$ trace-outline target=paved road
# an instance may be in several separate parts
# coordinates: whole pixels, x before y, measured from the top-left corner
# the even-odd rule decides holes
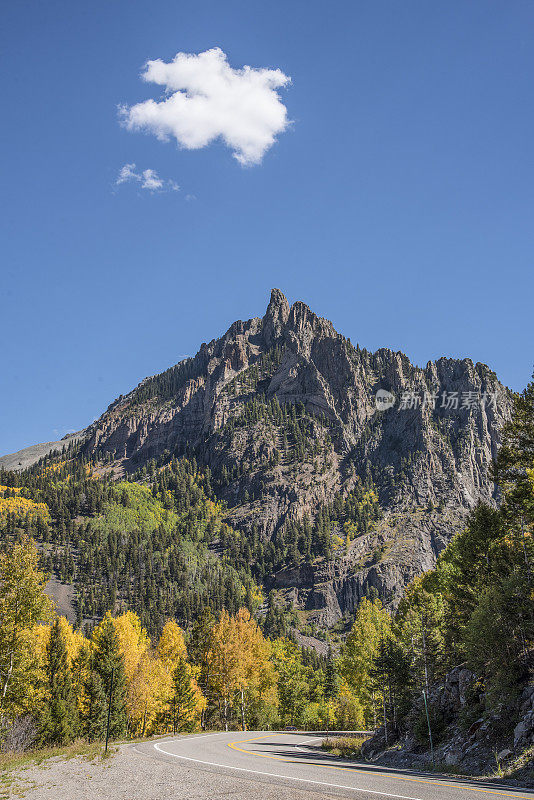
[[[161,740],[155,743],[147,742],[136,746],[137,751],[168,761],[176,760],[185,765],[216,773],[222,772],[265,783],[282,785],[315,792],[323,797],[330,796],[379,800],[380,797],[402,800],[481,800],[497,800],[497,796],[533,800],[534,792],[491,783],[466,781],[452,777],[440,778],[433,774],[373,766],[364,762],[356,762],[334,757],[320,749],[321,739],[314,734],[282,733],[263,732],[201,734]],[[213,800],[218,800],[214,789]]]

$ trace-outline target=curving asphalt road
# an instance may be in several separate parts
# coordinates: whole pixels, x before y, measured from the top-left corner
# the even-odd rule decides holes
[[[468,800],[497,800],[497,796],[533,800],[534,793],[527,789],[521,790],[494,783],[479,781],[468,781],[449,776],[440,777],[433,774],[374,766],[363,762],[350,761],[332,756],[320,749],[321,739],[315,734],[263,732],[201,734],[167,739],[136,745],[136,750],[169,761],[176,760],[187,766],[218,773],[232,774],[265,783],[278,784],[315,792],[322,796],[333,796],[368,799],[391,798],[395,800]],[[217,799],[216,783],[214,782],[213,800]]]

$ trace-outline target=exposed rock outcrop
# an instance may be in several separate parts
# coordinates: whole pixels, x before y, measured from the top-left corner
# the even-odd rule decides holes
[[[431,685],[428,701],[434,720],[440,719],[440,728],[434,731],[434,762],[436,766],[453,767],[463,774],[491,775],[505,767],[515,777],[514,759],[517,759],[517,776],[524,785],[534,785],[534,777],[531,760],[529,769],[523,770],[524,753],[529,754],[534,741],[534,686],[527,684],[517,702],[509,701],[496,708],[487,704],[485,695],[482,691],[476,701],[480,716],[473,720],[469,719],[473,711],[473,696],[469,695],[476,682],[476,676],[462,665],[450,671],[441,683]],[[387,740],[383,725],[362,747],[363,758],[392,766],[425,769],[430,765],[432,758],[428,737],[417,738],[413,732],[414,720],[424,714],[423,701],[419,700],[405,720],[402,731],[397,731],[389,724]]]

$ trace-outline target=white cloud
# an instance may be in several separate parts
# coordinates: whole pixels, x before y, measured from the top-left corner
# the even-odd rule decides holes
[[[162,180],[154,169],[146,169],[141,172],[136,171],[136,163],[127,163],[121,169],[115,183],[115,187],[131,181],[139,183],[141,189],[145,189],[151,192],[168,191],[179,191],[179,185],[173,180]]]
[[[164,142],[173,136],[179,145],[187,149],[201,149],[220,137],[233,152],[234,157],[243,165],[259,164],[267,150],[274,144],[277,135],[288,127],[287,109],[282,102],[277,90],[289,84],[291,79],[278,69],[251,68],[233,69],[228,63],[227,56],[219,47],[197,54],[178,53],[169,64],[160,59],[148,61],[141,76],[143,80],[164,86],[166,95],[158,101],[151,99],[129,106],[124,105],[119,108],[121,122],[128,130],[145,130]]]
[[[133,164],[125,164],[121,169],[118,177],[116,181],[116,186],[126,182],[130,180],[139,180],[139,175],[135,171],[136,164],[132,163]]]
[[[151,169],[145,169],[142,174],[141,188],[147,189],[151,191],[156,191],[162,189],[164,184],[155,171]]]

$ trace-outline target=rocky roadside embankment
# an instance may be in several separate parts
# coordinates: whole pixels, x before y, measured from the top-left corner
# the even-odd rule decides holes
[[[443,682],[430,688],[428,705],[432,710],[434,749],[434,761],[437,769],[473,776],[503,778],[508,782],[523,786],[534,787],[534,685],[526,686],[517,702],[491,707],[483,692],[478,692],[476,676],[462,665],[449,672]],[[433,764],[428,735],[421,724],[424,708],[422,698],[406,716],[404,732],[400,735],[390,728],[386,734],[383,726],[362,747],[362,756],[376,763],[404,768],[427,769]]]

